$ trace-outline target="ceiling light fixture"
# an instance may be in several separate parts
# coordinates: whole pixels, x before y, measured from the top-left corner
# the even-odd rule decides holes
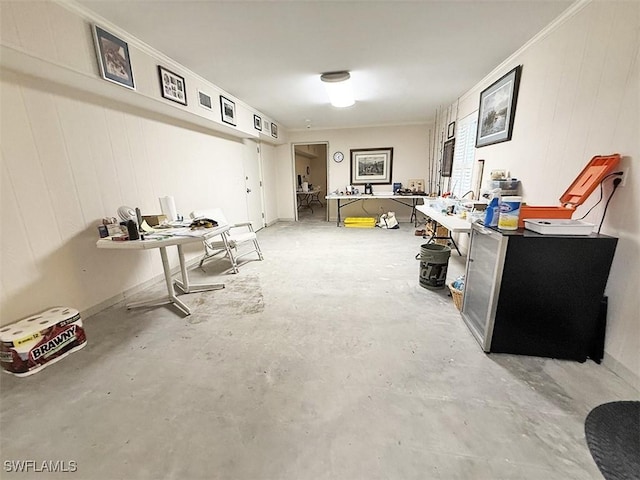
[[[341,72],[332,72],[322,74],[320,78],[324,83],[328,93],[331,104],[336,107],[347,107],[353,105],[355,102],[351,85],[349,72],[343,71]]]

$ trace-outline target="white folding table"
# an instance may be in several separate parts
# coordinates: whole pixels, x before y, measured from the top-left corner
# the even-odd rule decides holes
[[[201,241],[219,235],[226,243],[226,236],[221,234],[229,230],[229,224],[208,229],[191,230],[187,227],[162,230],[159,230],[152,234],[145,234],[145,240],[114,241],[111,237],[99,239],[96,244],[97,248],[123,250],[144,250],[158,248],[160,251],[167,290],[167,295],[158,299],[127,304],[127,308],[132,308],[170,304],[174,305],[187,315],[191,314],[189,307],[177,298],[174,285],[183,293],[191,293],[199,291],[215,290],[224,288],[224,283],[207,283],[191,284],[189,280],[182,245]],[[177,246],[182,280],[172,281],[172,277],[167,252],[168,246]]]
[[[441,225],[447,229],[449,233],[447,237],[441,237],[437,236],[437,224],[434,232],[430,238],[428,243],[436,239],[445,239],[450,240],[457,251],[459,255],[461,255],[460,251],[453,238],[450,233],[465,233],[469,234],[471,230],[471,223],[466,219],[462,219],[454,215],[447,215],[427,205],[418,205],[416,209],[440,225]]]
[[[417,225],[416,207],[419,199],[425,199],[425,195],[399,195],[391,193],[377,193],[373,194],[360,194],[356,195],[330,194],[324,197],[327,200],[337,200],[337,226],[340,226],[341,218],[341,209],[346,206],[358,201],[363,201],[375,199],[389,199],[411,208],[411,214],[410,221]],[[340,201],[346,200],[345,204]],[[412,202],[408,204],[407,199]]]
[[[311,203],[316,202],[323,206],[319,199],[319,195],[322,191],[321,187],[306,192],[301,190],[296,192],[297,200],[297,209],[299,210],[303,208],[309,208],[313,214],[313,208],[311,207]]]

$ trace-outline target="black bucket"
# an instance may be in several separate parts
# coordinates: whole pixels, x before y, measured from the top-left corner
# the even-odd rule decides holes
[[[422,245],[420,253],[415,256],[416,260],[420,260],[420,273],[419,280],[420,286],[429,289],[441,289],[445,287],[447,274],[448,262],[450,256],[451,250],[448,246],[431,243]]]

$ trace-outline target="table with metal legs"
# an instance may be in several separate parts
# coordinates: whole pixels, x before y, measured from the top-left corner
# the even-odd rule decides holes
[[[190,308],[178,298],[174,286],[183,293],[192,293],[200,291],[216,290],[224,288],[224,283],[191,283],[189,279],[183,249],[183,244],[201,242],[205,239],[219,235],[229,230],[229,225],[212,228],[192,231],[187,228],[181,228],[162,231],[145,236],[145,240],[113,241],[110,237],[99,239],[96,244],[98,248],[124,250],[136,250],[159,249],[162,262],[167,294],[157,299],[126,304],[128,309],[134,308],[173,304],[186,315],[192,314]],[[168,246],[177,246],[180,267],[181,279],[173,281],[167,251]]]
[[[315,202],[323,206],[322,202],[319,201],[319,196],[322,191],[321,189],[316,189],[309,191],[296,191],[297,201],[297,209],[307,208],[311,210],[311,213],[313,213],[313,209],[311,204]]]
[[[460,218],[454,215],[448,215],[438,211],[432,207],[425,205],[421,205],[416,207],[418,211],[428,217],[436,223],[436,225],[431,236],[429,236],[428,243],[438,239],[449,240],[458,253],[461,257],[461,253],[451,233],[465,233],[470,234],[471,230],[471,224],[468,220]],[[437,236],[437,225],[441,225],[448,230],[448,236]]]
[[[326,200],[337,200],[337,217],[336,226],[340,226],[341,220],[341,209],[355,202],[375,199],[376,200],[391,200],[402,205],[408,206],[411,210],[410,222],[414,222],[414,227],[417,226],[417,219],[416,208],[420,199],[424,200],[425,196],[423,195],[399,195],[391,193],[375,193],[370,195],[368,194],[348,195],[332,194],[325,196]]]

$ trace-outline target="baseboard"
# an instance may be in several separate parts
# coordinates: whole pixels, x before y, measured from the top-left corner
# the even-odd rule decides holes
[[[154,285],[160,282],[164,282],[164,274],[159,274],[144,282],[127,289],[121,293],[80,312],[82,318],[86,319],[112,306],[117,304],[138,293],[145,290]],[[186,262],[187,269],[200,262],[201,257],[199,256]],[[179,265],[171,269],[171,274],[174,275],[181,271],[180,266]]]
[[[266,223],[266,227],[269,227],[274,225],[280,222],[293,222],[296,220],[293,218],[278,218],[276,219]]]
[[[620,377],[628,383],[635,389],[640,392],[640,377],[638,373],[634,372],[617,360],[605,352],[603,359],[603,365]]]

